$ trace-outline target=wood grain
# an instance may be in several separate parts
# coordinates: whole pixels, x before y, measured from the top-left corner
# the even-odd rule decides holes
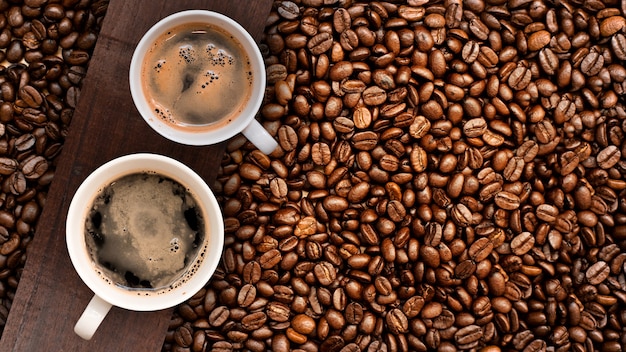
[[[138,152],[151,152],[170,156],[188,165],[212,185],[224,152],[224,144],[201,147],[186,146],[166,140],[148,127],[135,109],[130,94],[128,82],[128,66],[135,46],[150,26],[169,14],[188,9],[210,9],[230,16],[243,25],[259,41],[272,1],[227,0],[195,1],[111,0],[90,65],[68,135],[33,241],[29,246],[27,260],[0,344],[0,351],[160,351],[162,346],[173,309],[151,312],[133,312],[113,307],[91,341],[84,341],[74,334],[72,328],[93,294],[82,282],[71,265],[65,243],[65,220],[70,201],[75,191],[88,174],[100,165],[118,156]]]

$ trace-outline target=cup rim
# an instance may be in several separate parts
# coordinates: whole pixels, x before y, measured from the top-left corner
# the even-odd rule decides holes
[[[226,140],[238,134],[250,124],[260,109],[264,98],[266,83],[266,74],[262,54],[256,42],[243,26],[233,19],[220,13],[208,10],[185,10],[170,15],[160,20],[148,29],[135,48],[131,60],[129,72],[129,80],[130,90],[134,105],[142,117],[150,127],[165,138],[182,144],[199,146],[215,144]],[[234,35],[240,41],[250,60],[251,68],[254,73],[251,96],[241,114],[228,123],[210,130],[196,131],[184,131],[180,129],[175,129],[168,125],[153,113],[146,102],[146,94],[144,93],[141,76],[141,70],[146,51],[156,38],[168,29],[181,24],[192,22],[202,22],[216,25]]]
[[[71,262],[81,279],[97,296],[115,306],[134,311],[153,311],[168,308],[184,302],[205,286],[215,272],[220,261],[224,242],[224,227],[222,214],[218,202],[211,190],[201,177],[185,164],[164,155],[148,153],[137,153],[122,156],[109,161],[96,169],[82,182],[71,200],[66,221],[66,243]],[[107,282],[96,273],[96,265],[87,252],[84,231],[84,221],[90,209],[91,201],[97,192],[114,180],[126,175],[145,171],[160,173],[186,186],[203,205],[204,216],[213,221],[205,221],[205,250],[203,259],[192,276],[173,288],[148,295],[145,290],[129,290]]]

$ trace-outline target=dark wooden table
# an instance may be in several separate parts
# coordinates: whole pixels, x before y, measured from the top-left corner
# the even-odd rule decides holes
[[[73,327],[93,294],[82,282],[72,267],[65,244],[65,223],[68,207],[74,192],[89,173],[105,162],[122,155],[138,152],[154,152],[172,157],[188,165],[212,185],[224,152],[224,144],[208,147],[190,147],[170,142],[154,132],[147,126],[134,107],[129,89],[128,70],[134,47],[150,26],[169,14],[188,9],[209,9],[228,15],[242,24],[259,41],[273,0],[210,0],[198,1],[111,0],[83,87],[81,95],[47,200],[39,221],[34,239],[28,249],[28,257],[0,344],[0,351],[160,351],[173,310],[169,309],[155,312],[134,312],[113,307],[91,341],[85,341],[74,334]]]

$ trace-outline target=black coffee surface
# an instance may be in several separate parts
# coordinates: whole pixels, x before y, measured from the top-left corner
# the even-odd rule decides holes
[[[156,174],[139,173],[126,176],[117,180],[102,190],[95,200],[85,225],[87,244],[94,260],[102,271],[103,275],[116,284],[129,287],[150,288],[162,288],[172,284],[185,272],[188,266],[192,263],[204,238],[203,223],[196,200],[182,185],[175,181]]]

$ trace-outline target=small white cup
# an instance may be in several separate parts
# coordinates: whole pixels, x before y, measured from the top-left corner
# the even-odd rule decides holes
[[[75,325],[74,332],[87,341],[92,337],[112,306],[135,311],[155,311],[178,305],[191,297],[205,285],[213,274],[220,260],[224,242],[224,228],[222,214],[218,203],[211,190],[201,177],[188,167],[180,162],[162,155],[143,153],[137,153],[120,157],[105,163],[88,176],[79,187],[70,204],[66,225],[66,241],[71,262],[82,280],[95,294]],[[172,288],[161,290],[156,294],[146,294],[146,290],[129,289],[112,283],[99,275],[97,265],[89,254],[85,237],[85,221],[89,215],[92,202],[99,192],[113,181],[127,175],[142,172],[153,172],[167,177],[183,185],[192,193],[203,210],[205,236],[203,245],[204,255],[195,270],[185,281],[179,282]]]
[[[278,145],[274,139],[255,118],[261,106],[265,92],[266,80],[264,61],[259,48],[254,40],[242,26],[232,19],[219,13],[206,10],[189,10],[176,13],[162,19],[149,29],[139,42],[135,50],[131,61],[129,74],[130,90],[136,107],[147,124],[161,135],[171,140],[182,144],[193,145],[208,145],[218,143],[228,139],[240,132],[260,150],[266,154],[270,154]],[[145,56],[149,48],[161,34],[172,28],[187,23],[205,23],[217,26],[231,34],[241,43],[249,58],[253,75],[253,81],[251,97],[241,113],[229,123],[222,125],[223,127],[201,132],[195,131],[191,132],[173,128],[156,116],[148,104],[143,88],[141,72]]]

